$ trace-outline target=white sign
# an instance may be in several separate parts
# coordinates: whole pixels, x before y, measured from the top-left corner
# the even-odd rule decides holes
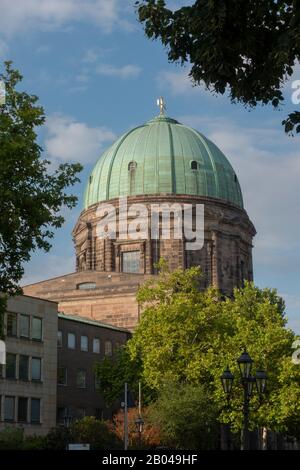
[[[90,450],[90,444],[69,444],[68,446],[68,450]]]
[[[4,342],[5,341],[0,340],[0,364],[3,365],[1,364],[5,365],[6,363],[6,346]]]

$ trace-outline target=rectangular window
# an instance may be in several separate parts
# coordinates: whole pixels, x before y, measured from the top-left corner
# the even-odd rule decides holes
[[[67,407],[58,407],[57,410],[57,423],[61,424],[65,424],[66,417],[68,416],[68,411]]]
[[[58,367],[58,374],[57,381],[59,385],[67,385],[67,368],[65,367]]]
[[[105,355],[108,356],[112,356],[112,342],[110,341],[105,341]]]
[[[122,255],[122,270],[123,272],[132,273],[139,273],[140,271],[140,251],[130,251],[128,252],[123,252]]]
[[[58,330],[57,337],[57,345],[58,347],[62,347],[63,345],[63,338],[62,331]]]
[[[75,334],[71,333],[68,333],[68,348],[71,349],[75,349]]]
[[[29,356],[21,355],[19,357],[19,379],[27,381],[28,380],[29,370]]]
[[[18,422],[27,422],[28,416],[28,398],[23,397],[19,397],[18,402]]]
[[[40,399],[32,398],[31,401],[31,423],[39,424],[40,422],[40,401],[41,403]]]
[[[18,314],[9,312],[7,315],[7,336],[17,336],[17,315]]]
[[[15,419],[15,397],[7,396],[6,395],[4,402],[4,420],[7,421],[14,421]]]
[[[6,378],[11,379],[15,379],[16,377],[16,354],[8,353],[7,352],[6,359]]]
[[[81,351],[88,351],[88,337],[86,336],[81,336]]]
[[[85,408],[78,408],[77,411],[77,419],[82,419],[86,416],[86,412]]]
[[[39,358],[35,358],[33,357],[31,361],[31,379],[34,381],[41,381],[41,359]]]
[[[95,391],[100,391],[101,387],[101,383],[100,379],[97,374],[95,374],[95,378],[94,383],[95,387]]]
[[[29,338],[30,324],[30,317],[27,315],[20,315],[20,336],[25,338]]]
[[[99,354],[100,352],[100,339],[96,338],[94,338],[93,341],[93,353],[95,353]]]
[[[77,388],[86,388],[86,371],[82,369],[80,369],[77,371],[76,380],[76,384]]]
[[[37,317],[33,317],[32,322],[32,339],[37,341],[41,341],[42,339],[42,319]]]

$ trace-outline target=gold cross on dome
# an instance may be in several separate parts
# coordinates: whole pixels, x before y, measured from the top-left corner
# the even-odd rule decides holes
[[[163,97],[159,97],[157,100],[157,105],[160,109],[160,115],[164,115],[166,107],[165,104],[164,99]]]

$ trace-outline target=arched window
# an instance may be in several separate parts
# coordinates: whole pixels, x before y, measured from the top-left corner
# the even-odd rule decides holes
[[[191,170],[197,170],[198,168],[198,162],[194,160],[192,161],[191,162]]]
[[[138,164],[134,161],[130,161],[132,162],[129,162],[128,167],[128,171],[134,171],[136,169],[137,165]]]

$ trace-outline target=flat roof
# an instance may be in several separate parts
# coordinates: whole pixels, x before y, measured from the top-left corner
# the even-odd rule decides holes
[[[113,330],[127,333],[131,333],[130,331],[125,328],[119,327],[117,327],[113,325],[94,320],[74,314],[66,314],[62,312],[58,312],[58,318],[65,319],[65,320],[74,321],[99,327],[105,328]]]

